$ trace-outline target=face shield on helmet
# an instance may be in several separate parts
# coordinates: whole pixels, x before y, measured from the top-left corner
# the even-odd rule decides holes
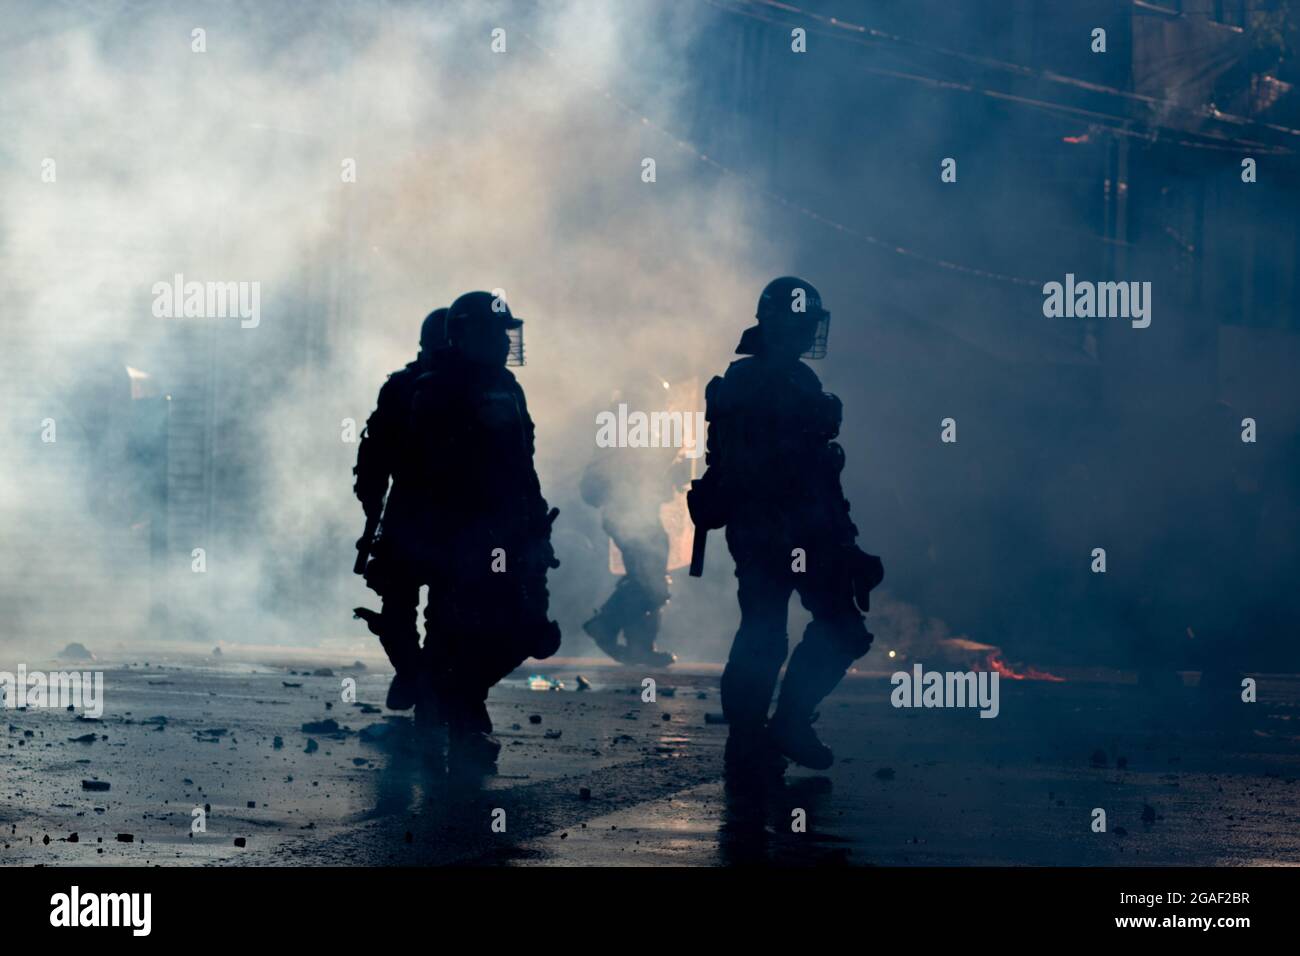
[[[825,358],[828,346],[830,311],[823,310],[817,319],[809,348],[801,354],[802,358],[817,360]]]
[[[515,367],[523,366],[525,362],[523,331],[523,326],[521,321],[518,326],[513,328],[507,328],[506,332],[510,341],[510,345],[505,365]]]

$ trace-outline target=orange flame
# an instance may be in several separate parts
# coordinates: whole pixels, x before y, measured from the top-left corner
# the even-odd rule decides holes
[[[998,673],[1004,678],[1015,680],[1035,680],[1053,682],[1065,682],[1065,678],[1037,669],[1030,665],[1026,665],[1023,673],[1016,670],[1004,661],[998,652],[989,653],[985,663],[989,669]]]

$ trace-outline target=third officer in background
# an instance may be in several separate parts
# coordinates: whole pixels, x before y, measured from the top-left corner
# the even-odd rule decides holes
[[[697,535],[723,526],[736,567],[741,622],[721,680],[722,705],[730,727],[726,756],[728,768],[779,772],[786,758],[815,770],[830,767],[834,757],[812,729],[819,703],[836,687],[854,660],[867,653],[872,641],[859,609],[867,611],[869,591],[884,577],[880,560],[861,551],[840,480],[845,455],[837,442],[842,412],[840,400],[824,391],[816,374],[800,359],[824,356],[830,315],[813,285],[797,277],[783,277],[769,282],[758,301],[757,324],[745,331],[735,352],[743,356],[706,387],[708,446],[706,475],[694,482],[688,500]],[[796,591],[813,618],[790,659],[775,711],[768,720],[768,709],[788,650],[787,612],[791,594]]]
[[[661,508],[675,498],[690,477],[689,462],[678,448],[656,435],[646,446],[599,447],[580,480],[580,493],[586,504],[600,510],[603,530],[618,549],[624,572],[606,601],[582,627],[600,649],[621,663],[637,666],[666,667],[676,661],[675,655],[656,646],[662,613],[670,598],[671,579],[667,571],[671,539],[661,516]],[[656,389],[633,388],[615,393],[615,398],[634,408],[648,409],[669,384],[655,378]]]

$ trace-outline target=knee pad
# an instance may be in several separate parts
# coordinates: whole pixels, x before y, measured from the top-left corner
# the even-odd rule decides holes
[[[867,629],[863,618],[857,614],[830,620],[814,620],[807,627],[804,639],[816,642],[847,656],[850,662],[864,656],[871,647],[874,637]]]

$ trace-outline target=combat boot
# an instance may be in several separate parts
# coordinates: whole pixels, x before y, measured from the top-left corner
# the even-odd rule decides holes
[[[627,647],[624,652],[624,659],[626,663],[657,668],[666,668],[677,660],[674,654],[657,649],[654,643],[659,629],[660,610],[656,609],[640,615],[627,623],[624,629],[624,635]]]
[[[594,616],[582,625],[584,632],[588,634],[596,644],[600,650],[615,660],[622,662],[624,658],[624,649],[618,644],[618,637],[621,627],[608,616],[598,611]]]
[[[484,701],[461,701],[452,713],[448,714],[448,762],[460,768],[489,772],[495,771],[496,763],[502,745],[492,734],[492,724]]]
[[[629,646],[623,652],[622,661],[627,664],[644,666],[654,668],[665,668],[674,663],[677,659],[674,654],[656,649],[652,646],[648,647],[637,647]]]
[[[417,705],[420,697],[420,656],[417,635],[414,640],[408,639],[400,642],[381,636],[380,642],[396,670],[387,692],[386,705],[389,709],[397,711],[408,710]]]
[[[802,719],[782,715],[779,708],[769,723],[767,738],[775,751],[799,765],[816,770],[827,770],[834,762],[833,752],[818,738],[812,727],[817,715]]]
[[[791,760],[803,766],[818,770],[828,769],[834,761],[833,753],[818,738],[811,726],[817,717],[813,710],[841,681],[852,658],[819,636],[812,638],[806,637],[795,649],[791,656],[782,685],[776,709],[768,725],[768,737],[775,748]]]

